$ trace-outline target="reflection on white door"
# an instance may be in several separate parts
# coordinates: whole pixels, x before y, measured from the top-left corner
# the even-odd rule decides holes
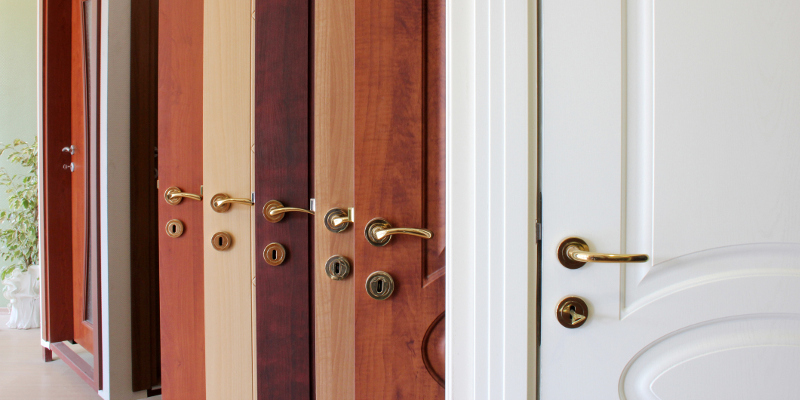
[[[797,399],[800,387],[800,113],[800,2],[789,0],[541,0],[541,113],[542,269],[540,389],[541,399]],[[649,254],[651,260],[642,264],[587,264],[576,271],[562,267],[555,253],[562,238],[581,236],[593,252]],[[589,306],[588,320],[578,329],[566,329],[557,322],[555,309],[561,299],[572,295],[582,297]]]

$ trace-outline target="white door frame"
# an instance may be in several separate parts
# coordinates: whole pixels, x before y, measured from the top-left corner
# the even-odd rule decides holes
[[[534,231],[537,193],[537,147],[536,0],[447,0],[447,195],[446,372],[446,397],[451,400],[536,398],[536,271],[537,249]]]

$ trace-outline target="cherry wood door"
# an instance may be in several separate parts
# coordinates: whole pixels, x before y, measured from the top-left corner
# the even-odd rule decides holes
[[[167,188],[176,187],[187,193],[201,194],[203,173],[203,0],[171,0],[159,2],[158,95],[158,169],[159,280],[161,325],[161,353],[162,395],[164,399],[202,399],[206,398],[204,308],[203,206],[205,202],[185,199],[176,205],[168,204],[163,197]],[[167,235],[165,227],[171,219],[179,219],[184,225],[184,233],[175,239]]]
[[[304,213],[290,212],[278,223],[267,222],[261,211],[269,200],[279,200],[284,206],[308,209],[311,196],[310,121],[310,4],[309,0],[255,0],[255,102],[254,107],[255,139],[256,303],[257,391],[259,399],[311,399],[312,383],[311,244],[310,235],[313,218]],[[286,250],[286,258],[280,266],[266,263],[262,253],[269,243],[280,243]]]
[[[73,296],[73,314],[74,340],[89,352],[93,352],[95,347],[93,330],[95,325],[92,304],[92,296],[96,289],[92,278],[98,262],[97,257],[96,241],[92,241],[92,236],[96,237],[97,231],[95,226],[99,226],[96,199],[98,184],[97,164],[99,154],[97,107],[97,95],[92,91],[96,89],[96,54],[97,46],[95,28],[96,22],[93,8],[97,0],[73,0],[72,15],[72,114],[71,147],[69,151],[71,159],[68,169],[71,173],[72,236]]]
[[[355,0],[355,207],[357,216],[355,226],[355,379],[356,399],[383,399],[413,398],[430,400],[444,398],[445,218],[445,67],[445,0]],[[382,248],[365,241],[364,228],[372,218],[383,218],[394,227],[429,229],[434,236],[427,240],[415,236],[398,235]],[[378,270],[392,275],[395,287],[392,297],[382,301],[371,298],[364,289],[368,276]]]

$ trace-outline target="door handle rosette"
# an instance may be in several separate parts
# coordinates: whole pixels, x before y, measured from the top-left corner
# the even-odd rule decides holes
[[[365,230],[365,236],[368,242],[375,246],[384,246],[389,243],[393,235],[409,235],[425,239],[429,239],[433,237],[433,233],[429,230],[416,228],[393,228],[389,222],[382,218],[375,218],[367,223]]]

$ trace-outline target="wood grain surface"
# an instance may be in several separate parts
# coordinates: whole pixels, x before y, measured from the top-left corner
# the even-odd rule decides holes
[[[71,232],[72,219],[71,204],[71,180],[69,171],[62,168],[71,161],[70,154],[62,152],[62,148],[70,145],[72,128],[71,115],[71,100],[72,70],[63,66],[71,64],[72,42],[72,2],[47,0],[42,3],[43,21],[43,136],[41,140],[42,196],[42,269],[43,319],[42,336],[45,341],[58,342],[73,339],[72,268],[72,246],[71,235],[64,235],[64,232]]]
[[[233,204],[227,212],[219,213],[211,209],[210,202],[215,193],[223,193],[235,198],[251,198],[251,191],[251,37],[252,9],[250,0],[205,0],[203,78],[203,168],[204,190],[203,212],[205,232],[203,242],[205,270],[206,372],[206,390],[208,399],[245,399],[253,397],[252,297],[252,267],[251,226],[254,216],[253,206]],[[234,238],[231,247],[223,251],[216,250],[209,242],[216,232],[228,232]]]
[[[314,254],[315,360],[315,388],[317,400],[355,399],[355,319],[354,288],[361,287],[352,275],[342,280],[330,280],[325,271],[325,264],[329,257],[339,255],[349,259],[352,268],[359,268],[354,259],[356,234],[352,226],[342,233],[334,233],[324,228],[324,217],[331,208],[347,209],[354,206],[354,35],[354,0],[316,0],[314,15],[314,176],[317,211],[315,219]]]
[[[310,114],[310,5],[308,0],[256,0],[255,23],[255,145],[256,243],[257,260],[256,271],[257,353],[258,398],[263,399],[308,399],[312,397],[312,335],[311,294],[311,244],[310,235],[313,218],[303,213],[291,213],[278,223],[267,222],[260,214],[265,203],[273,199],[281,201],[285,206],[309,208],[311,175],[309,154],[311,150],[309,126]],[[271,242],[283,243],[288,253],[285,262],[279,266],[269,266],[261,256],[261,251]]]
[[[441,319],[445,304],[444,157],[444,59],[444,0],[356,0],[355,30],[355,203],[357,212],[355,258],[359,268],[355,268],[356,338],[356,399],[444,399],[444,388],[435,375],[443,373],[442,357],[428,352],[444,350],[442,343],[429,343],[443,338]],[[395,227],[428,228],[435,234],[430,241],[410,236],[397,236],[385,247],[374,247],[362,238],[366,222],[377,217],[385,218]],[[396,287],[393,296],[386,301],[376,301],[368,296],[363,286],[369,273],[380,270],[392,274]]]
[[[203,2],[196,0],[172,0],[159,3],[158,117],[159,153],[158,161],[159,173],[158,209],[159,243],[159,282],[160,286],[162,395],[164,399],[206,399],[203,246],[206,241],[203,236],[203,207],[208,203],[186,200],[175,206],[170,205],[163,200],[164,191],[174,185],[187,192],[200,194],[203,177]],[[184,234],[178,238],[169,238],[163,228],[173,218],[181,220],[185,226]]]

